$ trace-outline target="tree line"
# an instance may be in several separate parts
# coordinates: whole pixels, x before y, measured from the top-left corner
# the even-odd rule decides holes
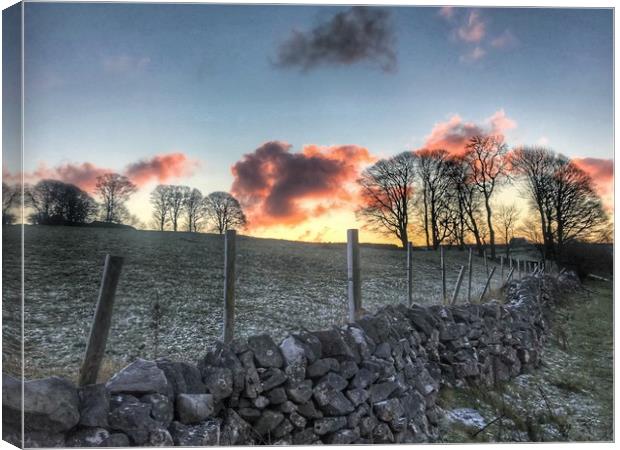
[[[406,247],[412,227],[419,226],[427,247],[435,249],[445,243],[464,248],[466,242],[473,242],[481,256],[488,246],[491,257],[496,258],[498,237],[508,245],[514,237],[520,213],[514,205],[503,204],[495,209],[494,200],[500,187],[509,184],[517,184],[521,195],[528,201],[528,207],[520,231],[530,240],[540,245],[543,257],[558,260],[569,242],[599,236],[607,230],[608,221],[600,198],[595,191],[592,178],[569,159],[546,147],[524,147],[510,150],[501,136],[473,136],[460,154],[453,154],[443,149],[425,149],[414,152],[404,152],[393,157],[381,160],[363,171],[358,181],[362,194],[361,204],[355,213],[372,230],[394,236]]]
[[[187,186],[173,185],[158,185],[152,192],[150,197],[153,208],[153,221],[156,228],[162,231],[170,228],[174,231],[178,231],[183,223],[185,230],[191,232],[199,232],[205,227],[222,235],[228,229],[235,229],[244,228],[247,224],[247,220],[239,201],[229,193],[220,191],[213,192],[204,197],[198,189]]]
[[[31,211],[27,218],[30,223],[42,225],[75,225],[86,224],[98,220],[108,223],[133,225],[139,227],[145,226],[128,209],[127,202],[137,190],[136,185],[127,177],[119,174],[109,173],[97,177],[94,191],[96,199],[87,192],[72,184],[52,179],[44,179],[32,186],[24,185],[24,206]],[[228,228],[243,228],[248,223],[239,201],[227,192],[213,192],[204,197],[200,191],[187,186],[167,185],[158,185],[151,194],[154,224],[155,229],[177,231],[182,228],[193,233],[205,229],[223,234]],[[10,186],[3,182],[2,189],[3,204],[2,215],[3,224],[12,224],[18,219],[12,209],[21,202],[21,190],[19,186]]]

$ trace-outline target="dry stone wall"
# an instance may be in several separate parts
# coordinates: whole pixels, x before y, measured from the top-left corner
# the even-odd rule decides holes
[[[229,347],[218,343],[196,364],[165,360],[150,361],[138,359],[102,384],[77,388],[67,381],[56,377],[24,383],[25,446],[206,446],[210,445],[400,443],[431,442],[437,439],[438,424],[443,412],[435,405],[440,386],[493,385],[536,367],[540,363],[552,306],[564,289],[573,289],[579,284],[570,273],[557,278],[546,275],[528,277],[507,287],[504,302],[430,307],[394,305],[345,326],[328,330],[292,333],[278,344],[265,334],[234,341]],[[8,376],[3,376],[3,438],[20,445],[19,418],[21,383]]]

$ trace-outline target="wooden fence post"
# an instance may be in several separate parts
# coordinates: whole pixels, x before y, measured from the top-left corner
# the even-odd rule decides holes
[[[488,277],[489,271],[488,262],[486,250],[484,250],[483,253],[484,262],[485,266],[485,270]]]
[[[452,305],[455,305],[456,303],[462,280],[464,274],[465,266],[461,266],[457,280],[453,294],[451,302]]]
[[[407,270],[408,300],[408,304],[410,307],[413,303],[413,247],[411,242],[408,242],[407,249]]]
[[[349,229],[347,232],[347,262],[348,292],[349,320],[352,322],[358,319],[362,304],[361,297],[360,263],[359,254],[359,246],[358,229]]]
[[[467,295],[468,303],[471,303],[471,298],[472,278],[472,271],[473,267],[472,265],[473,259],[472,261],[473,255],[473,250],[470,246],[468,258],[468,286]]]
[[[446,273],[445,264],[444,247],[440,245],[440,258],[441,270],[442,288],[442,292],[443,304],[446,304],[447,299],[446,286]]]
[[[109,333],[116,291],[123,263],[123,257],[113,256],[108,254],[105,259],[104,268],[98,297],[87,346],[83,362],[79,374],[78,386],[83,386],[96,383],[99,371],[104,354]]]
[[[504,277],[504,256],[500,256],[500,284]]]
[[[517,263],[518,279],[520,280],[522,277],[521,259],[517,259]]]
[[[479,301],[480,302],[482,302],[483,298],[486,293],[488,289],[493,275],[495,271],[496,267],[493,267],[487,279],[483,290],[480,296]]]
[[[236,245],[236,230],[226,230],[225,237],[224,264],[225,268],[224,297],[224,320],[223,339],[224,343],[229,343],[233,340],[234,334],[235,304],[235,267]]]

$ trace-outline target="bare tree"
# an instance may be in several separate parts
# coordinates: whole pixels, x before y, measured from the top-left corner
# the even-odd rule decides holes
[[[427,248],[429,244],[429,233],[432,240],[432,248],[437,249],[441,242],[454,231],[452,227],[455,217],[451,200],[451,180],[448,175],[450,168],[448,163],[449,155],[447,151],[442,149],[429,150],[424,149],[417,152],[417,171],[420,177],[422,192],[424,215],[424,226]]]
[[[153,221],[160,231],[164,231],[166,226],[170,219],[170,186],[160,184],[150,193],[150,200],[153,206]]]
[[[362,205],[356,212],[357,216],[363,219],[371,229],[390,235],[395,235],[400,241],[403,247],[406,248],[408,241],[409,216],[411,207],[411,202],[416,172],[415,167],[415,155],[410,152],[405,152],[388,159],[383,159],[363,171],[358,183],[361,187]]]
[[[185,198],[184,209],[186,216],[186,223],[189,232],[196,232],[198,231],[205,213],[205,205],[202,193],[197,189],[193,188]]]
[[[173,231],[178,231],[179,220],[181,216],[186,199],[190,193],[190,188],[187,186],[172,185],[168,187],[170,188],[169,203],[170,219],[172,223]]]
[[[15,222],[16,218],[15,214],[10,210],[17,205],[20,200],[20,189],[19,185],[15,185],[11,186],[3,182],[2,185],[2,224],[5,225],[13,224]]]
[[[554,174],[552,178],[552,185],[553,201],[555,208],[555,234],[558,256],[562,257],[565,245],[574,240],[586,238],[593,232],[606,224],[607,217],[603,209],[601,200],[594,188],[591,177],[570,160],[561,155],[556,158]]]
[[[515,229],[519,216],[519,211],[514,204],[508,205],[502,204],[498,210],[497,219],[502,237],[505,244],[505,254],[508,259],[510,256],[510,249],[511,241],[515,235]]]
[[[101,199],[102,207],[102,217],[105,222],[121,223],[123,208],[128,199],[136,192],[137,188],[127,177],[114,173],[108,173],[97,177],[96,190]]]
[[[217,231],[220,235],[229,229],[233,229],[244,228],[247,224],[247,219],[238,200],[230,194],[226,192],[218,192],[211,193],[204,199],[205,203],[205,208],[206,214],[211,224],[213,230]]]
[[[491,199],[493,193],[497,185],[501,178],[507,175],[507,147],[501,136],[474,136],[470,141],[466,148],[465,159],[469,165],[472,181],[476,186],[482,195],[486,212],[486,219],[491,251],[491,258],[495,258],[495,231],[493,227]]]
[[[463,242],[468,231],[472,235],[475,241],[478,254],[482,257],[484,249],[484,231],[485,227],[481,227],[481,195],[479,190],[473,181],[469,164],[465,160],[463,156],[454,156],[449,161],[449,168],[448,175],[451,181],[452,188],[455,193],[459,215],[459,221],[458,226],[462,231],[459,232],[463,235]]]
[[[36,211],[30,217],[30,221],[35,224],[76,224],[85,223],[91,220],[96,216],[98,209],[98,205],[91,196],[74,185],[61,182],[57,180],[41,180],[33,187],[29,187],[26,194],[26,203]]]
[[[543,254],[545,258],[552,256],[554,247],[553,226],[553,217],[554,213],[552,189],[552,182],[555,162],[555,156],[552,150],[540,146],[535,147],[522,147],[511,152],[510,160],[513,172],[523,180],[522,194],[529,202],[531,207],[539,216],[538,227],[541,231],[538,236],[542,238]]]

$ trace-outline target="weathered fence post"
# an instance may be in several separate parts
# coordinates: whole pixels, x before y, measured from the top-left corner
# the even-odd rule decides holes
[[[521,260],[519,259],[517,259],[517,263],[518,279],[520,280],[522,277],[522,273]]]
[[[500,284],[504,277],[504,256],[500,256]]]
[[[98,297],[88,342],[83,362],[79,374],[79,379],[78,384],[82,386],[96,383],[99,371],[103,358],[109,333],[116,291],[123,263],[123,257],[113,256],[108,254],[105,259],[104,268]]]
[[[359,314],[361,309],[361,290],[360,269],[358,229],[349,229],[347,232],[347,265],[348,289],[349,322],[350,320],[352,322],[359,318]]]
[[[410,307],[413,303],[413,246],[411,242],[408,242],[407,249],[407,272],[408,300],[408,304]]]
[[[512,277],[513,275],[514,269],[515,271],[514,267],[510,269],[508,275],[507,275],[505,283],[508,283]]]
[[[480,296],[479,301],[480,302],[482,302],[483,298],[486,293],[488,289],[492,278],[495,271],[496,267],[493,267],[487,279],[483,290]]]
[[[472,278],[472,273],[473,265],[472,267],[473,249],[471,248],[469,249],[468,262],[468,286],[467,295],[468,303],[471,303],[471,298]]]
[[[488,262],[486,250],[484,250],[483,253],[484,262],[485,266],[485,270],[488,277],[489,271]]]
[[[223,339],[224,343],[229,343],[233,340],[234,334],[235,302],[235,267],[236,245],[236,230],[226,230],[225,237],[224,263],[225,269],[224,294],[224,320]]]
[[[457,280],[453,294],[451,302],[452,305],[455,305],[456,303],[462,280],[464,274],[465,266],[461,266]]]
[[[445,304],[447,300],[446,285],[446,273],[445,264],[444,247],[440,245],[440,258],[441,270],[442,288],[442,292],[443,304]]]

